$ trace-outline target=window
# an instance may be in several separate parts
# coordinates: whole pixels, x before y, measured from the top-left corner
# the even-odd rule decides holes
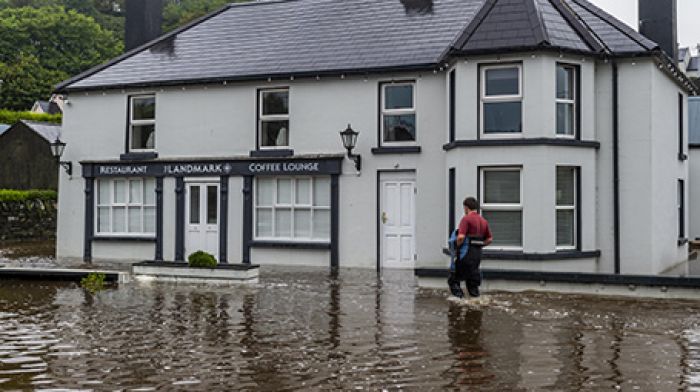
[[[155,95],[145,95],[143,96],[136,96],[130,97],[130,122],[129,127],[130,147],[130,151],[142,151],[153,150],[155,147]]]
[[[481,186],[482,214],[489,222],[494,237],[493,248],[522,248],[522,212],[523,208],[521,194],[521,168],[484,168],[481,172]]]
[[[273,90],[261,90],[259,93],[259,133],[259,147],[266,148],[285,147],[289,146],[289,93],[288,89],[277,89]]]
[[[522,132],[522,86],[521,81],[522,67],[517,65],[499,66],[486,66],[482,68],[481,105],[481,126],[483,134],[509,134]]]
[[[391,144],[411,142],[416,142],[416,123],[415,92],[414,83],[409,82],[407,83],[391,83],[381,85],[382,96],[381,109],[382,142],[385,144]]]
[[[577,85],[577,69],[575,66],[558,64],[556,71],[556,132],[557,136],[562,136],[575,137],[577,130],[577,109],[576,105]]]
[[[255,194],[255,239],[264,240],[317,241],[326,242],[330,240],[330,177],[281,177],[277,178],[269,177],[260,177],[256,179]]]
[[[684,129],[684,107],[685,97],[681,92],[678,97],[678,137],[679,145],[678,156],[679,160],[683,161],[687,159],[687,155],[685,154]]]
[[[685,239],[686,234],[685,233],[685,191],[684,180],[678,180],[678,206],[677,204],[678,212],[678,229],[679,233],[678,238],[681,239]]]
[[[556,167],[556,247],[559,249],[575,249],[577,245],[577,192],[577,168],[573,167]]]
[[[456,138],[456,70],[453,69],[449,74],[449,119],[449,141],[454,142]]]
[[[156,210],[155,179],[151,178],[144,179],[138,178],[123,178],[118,179],[102,179],[97,181],[97,234],[112,235],[153,235],[155,231]]]

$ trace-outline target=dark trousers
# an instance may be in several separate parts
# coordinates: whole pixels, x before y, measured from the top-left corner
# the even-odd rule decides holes
[[[459,296],[463,296],[463,293],[460,287],[460,282],[465,280],[467,289],[470,295],[475,296],[479,295],[478,289],[481,283],[480,263],[481,263],[482,248],[478,246],[470,246],[467,253],[464,258],[457,260],[455,267],[455,271],[451,272],[448,280],[448,284],[453,294]]]

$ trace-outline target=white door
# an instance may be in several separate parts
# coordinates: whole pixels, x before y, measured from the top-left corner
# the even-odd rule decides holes
[[[380,212],[381,267],[386,268],[400,268],[413,269],[415,258],[415,198],[416,190],[414,173],[382,173],[380,179]]]
[[[186,236],[185,234],[186,258],[192,253],[201,250],[214,255],[218,261],[219,241],[219,183],[207,182],[188,182],[186,186]]]

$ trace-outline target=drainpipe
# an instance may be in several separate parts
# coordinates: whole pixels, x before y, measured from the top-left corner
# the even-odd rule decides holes
[[[618,64],[614,58],[612,61],[612,93],[613,125],[613,187],[614,197],[613,206],[614,210],[613,214],[614,236],[614,270],[615,274],[621,274],[620,262],[621,258],[620,253],[620,193],[619,184],[620,180],[619,175],[619,108],[618,104],[619,100],[619,85]]]

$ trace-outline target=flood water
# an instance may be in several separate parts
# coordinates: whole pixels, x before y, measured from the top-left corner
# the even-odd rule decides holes
[[[379,277],[372,271],[344,270],[335,278],[323,269],[265,267],[259,285],[227,287],[132,283],[90,295],[74,284],[0,281],[0,390],[78,389],[83,390],[456,390],[508,391],[513,390],[626,390],[659,391],[700,390],[700,302],[632,300],[545,294],[494,294],[489,297],[490,304],[475,308],[449,302],[444,291],[418,289],[410,272],[391,272]]]

